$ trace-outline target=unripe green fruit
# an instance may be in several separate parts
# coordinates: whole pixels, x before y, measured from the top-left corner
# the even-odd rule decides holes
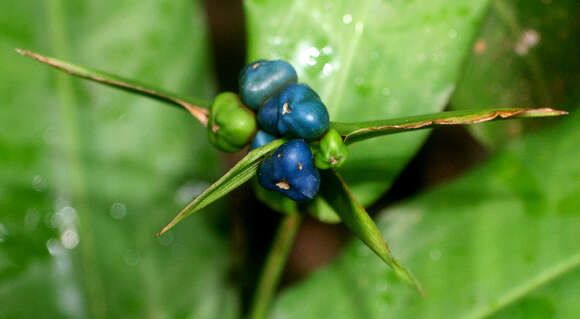
[[[320,141],[319,149],[315,156],[315,164],[317,168],[322,169],[338,168],[345,162],[348,156],[348,149],[344,143],[342,138],[338,132],[334,129],[330,129],[322,138]]]
[[[226,152],[235,152],[239,151],[245,146],[250,143],[257,130],[257,124],[254,113],[250,109],[243,105],[237,94],[230,92],[225,92],[218,95],[213,102],[208,123],[208,131],[210,142],[219,149]]]

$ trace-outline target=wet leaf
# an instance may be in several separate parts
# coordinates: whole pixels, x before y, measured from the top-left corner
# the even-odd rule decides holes
[[[157,235],[160,236],[175,226],[185,218],[198,211],[232,191],[246,182],[256,175],[257,171],[259,165],[266,156],[277,149],[281,145],[286,141],[282,139],[278,139],[268,144],[251,151],[224,175],[195,198],[170,221]]]
[[[8,1],[0,14],[0,85],[1,104],[0,111],[0,318],[237,318],[239,300],[224,276],[230,265],[226,235],[220,232],[225,210],[221,207],[161,239],[153,236],[170,213],[181,208],[198,189],[219,177],[221,167],[218,155],[209,144],[204,128],[192,122],[191,117],[175,108],[160,107],[158,102],[91,84],[46,67],[16,54],[14,47],[29,48],[68,60],[81,62],[135,77],[153,85],[208,99],[215,94],[207,47],[208,39],[199,1],[181,0],[167,2],[118,0],[88,1]]]
[[[489,318],[529,318],[531,313],[551,318],[574,318],[580,315],[577,301],[580,295],[577,288],[580,265],[580,243],[577,239],[580,226],[580,167],[578,163],[580,148],[574,146],[580,138],[580,114],[572,113],[556,126],[512,142],[481,167],[456,181],[385,210],[378,222],[380,231],[389,239],[394,254],[421,280],[426,296],[422,297],[410,291],[395,278],[385,277],[383,267],[364,245],[354,242],[338,261],[283,294],[275,307],[273,318],[319,318],[321,313],[331,318]]]
[[[340,175],[332,169],[320,171],[323,182],[320,190],[320,194],[324,199],[336,212],[340,217],[343,223],[382,260],[390,267],[392,268],[399,279],[409,285],[417,289],[421,294],[423,293],[418,284],[409,272],[397,262],[397,261],[392,255],[387,243],[383,238],[379,229],[363,207],[353,195]]]
[[[247,17],[249,60],[281,58],[290,62],[296,67],[300,81],[312,85],[328,108],[331,121],[350,122],[403,117],[442,111],[454,89],[464,57],[470,49],[472,40],[486,11],[488,0],[461,0],[452,2],[443,0],[397,1],[382,1],[366,0],[353,2],[348,0],[331,1],[323,0],[294,1],[272,0],[250,0],[244,2]],[[350,157],[340,171],[363,205],[369,204],[382,195],[424,141],[427,131],[397,136],[388,136],[359,143],[350,148]]]
[[[355,123],[331,123],[331,127],[337,130],[343,137],[346,144],[350,144],[367,139],[384,135],[434,127],[445,125],[465,125],[512,118],[528,118],[558,116],[568,114],[564,111],[555,110],[548,108],[537,109],[529,108],[496,108],[498,109],[452,111],[402,118],[374,121]]]

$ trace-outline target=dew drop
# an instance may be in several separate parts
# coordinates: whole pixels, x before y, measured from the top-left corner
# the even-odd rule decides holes
[[[452,39],[456,38],[457,34],[457,32],[454,28],[448,30],[448,34],[447,32],[449,38]]]
[[[71,229],[66,229],[61,235],[60,239],[63,247],[67,249],[73,249],[77,246],[79,242],[79,238],[78,234],[75,230]]]
[[[140,253],[138,250],[134,249],[129,249],[125,252],[124,257],[124,261],[127,265],[132,266],[137,266],[140,260]]]
[[[436,249],[431,249],[431,251],[429,253],[430,257],[433,261],[437,261],[441,258],[442,254],[440,250],[435,248]]]
[[[345,24],[349,24],[351,23],[353,19],[351,14],[345,14],[342,18],[342,22]]]
[[[24,225],[27,230],[32,230],[36,228],[40,220],[40,213],[35,209],[29,209],[26,213],[24,219]]]
[[[32,184],[32,185],[35,191],[40,192],[44,191],[46,188],[46,183],[44,179],[41,175],[36,175],[33,177]]]
[[[333,48],[330,46],[326,46],[322,48],[321,51],[324,55],[329,55],[333,53]]]
[[[59,240],[55,238],[52,238],[47,241],[46,246],[51,256],[55,256],[59,255],[63,253],[63,248]]]
[[[174,238],[173,232],[168,232],[158,238],[158,242],[162,245],[168,247],[166,246],[170,246],[173,242]]]
[[[126,207],[123,203],[118,202],[111,204],[110,213],[111,217],[113,217],[115,219],[119,220],[123,219],[126,215],[127,212]]]
[[[356,34],[357,34],[361,35],[364,30],[364,24],[361,22],[357,22],[355,25],[355,30]]]
[[[194,198],[203,192],[206,188],[210,186],[210,184],[204,181],[196,180],[190,180],[183,184],[177,191],[175,195],[175,199],[176,203],[180,205],[184,205],[190,202]]]
[[[310,47],[300,50],[298,58],[300,62],[300,63],[308,65],[312,65],[311,66],[316,64],[316,60],[315,59],[320,56],[320,51],[315,47]]]
[[[5,224],[0,223],[0,243],[4,242],[7,231],[5,226],[3,225]]]
[[[541,37],[538,31],[532,29],[528,29],[523,32],[520,38],[516,44],[514,49],[517,54],[521,56],[528,54],[529,49],[534,47],[538,45]]]
[[[334,68],[331,63],[326,63],[323,67],[323,68],[322,72],[324,76],[329,76],[332,72]]]

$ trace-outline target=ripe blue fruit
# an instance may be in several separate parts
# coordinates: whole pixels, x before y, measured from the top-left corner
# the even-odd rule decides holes
[[[261,130],[259,130],[255,136],[253,141],[250,147],[250,151],[265,145],[275,140],[277,138],[276,137],[265,132]]]
[[[326,108],[315,91],[305,84],[295,84],[288,87],[281,93],[279,103],[279,111],[278,130],[281,135],[295,137],[303,138],[307,140],[312,140],[321,136],[328,129],[329,123],[329,116]]]
[[[296,201],[312,200],[318,192],[320,184],[320,176],[313,163],[312,153],[308,145],[304,140],[299,139],[295,139],[285,143],[281,146],[261,163],[258,170],[258,181],[264,188],[279,192]]]
[[[257,119],[261,129],[271,134],[275,135],[279,135],[278,129],[279,111],[279,107],[280,95],[276,95],[267,100],[260,108],[257,115]]]
[[[250,108],[257,109],[269,98],[280,93],[288,86],[297,82],[297,75],[295,69],[287,62],[279,60],[270,61],[268,60],[259,60],[245,66],[241,71],[239,79],[240,95],[243,102]]]
[[[290,137],[302,138],[308,140],[313,140],[321,136],[328,129],[329,123],[329,116],[326,108],[315,91],[305,84],[294,84],[287,87],[281,94],[274,96],[267,100],[258,113],[258,121],[262,129],[272,134]]]

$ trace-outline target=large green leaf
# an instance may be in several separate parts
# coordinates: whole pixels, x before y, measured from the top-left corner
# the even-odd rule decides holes
[[[301,81],[309,84],[318,92],[327,105],[333,121],[347,122],[394,118],[440,111],[445,105],[454,88],[464,56],[471,47],[471,42],[487,6],[487,0],[466,0],[450,1],[440,0],[394,1],[372,0],[353,1],[301,0],[292,1],[278,0],[249,0],[244,2],[248,21],[249,59],[268,58],[280,58],[290,61],[297,69]],[[353,146],[349,160],[341,170],[347,181],[363,204],[368,204],[383,193],[421,144],[428,132],[417,132],[395,137],[385,137]]]
[[[483,166],[457,181],[402,204],[386,211],[379,223],[382,232],[389,240],[394,254],[405,265],[411,269],[423,286],[426,296],[422,297],[407,289],[396,279],[385,275],[383,267],[363,244],[353,243],[339,261],[283,294],[275,308],[275,318],[482,318],[494,314],[508,318],[523,317],[526,313],[549,314],[540,318],[575,318],[580,316],[578,281],[580,262],[580,242],[577,237],[580,226],[580,167],[578,161],[580,150],[576,145],[580,137],[580,115],[573,114],[556,127],[513,142]]]
[[[0,116],[0,318],[161,318],[170,317],[225,318],[236,316],[237,298],[225,282],[228,265],[227,245],[214,225],[217,220],[202,217],[189,221],[186,226],[161,239],[154,236],[160,225],[197,193],[220,175],[219,160],[207,141],[205,130],[184,112],[162,106],[157,102],[74,79],[16,54],[14,47],[28,48],[88,65],[92,65],[157,86],[209,99],[213,93],[211,71],[208,66],[205,25],[197,1],[184,0],[172,1],[72,1],[51,0],[47,1],[7,1],[0,15],[0,92],[2,99]]]
[[[576,0],[544,1],[512,0],[493,0],[489,12],[463,70],[457,89],[452,98],[451,105],[453,109],[465,109],[512,106],[551,107],[568,110],[577,105],[580,94],[577,89],[580,82],[580,48],[578,36],[580,3]],[[553,122],[549,121],[531,121],[522,120],[499,123],[492,123],[468,128],[487,146],[496,147],[521,134]]]

